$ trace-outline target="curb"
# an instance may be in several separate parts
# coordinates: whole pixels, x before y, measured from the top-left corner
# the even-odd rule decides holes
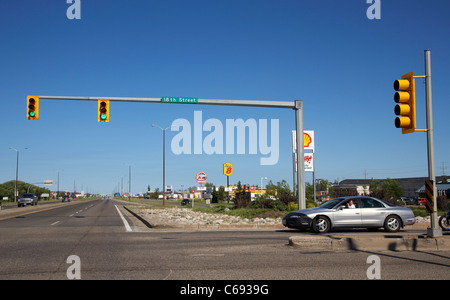
[[[152,229],[163,229],[186,230],[224,230],[247,229],[275,229],[282,230],[287,229],[281,224],[224,224],[173,224],[161,223],[156,219],[151,219],[141,216],[138,212],[134,211],[132,207],[128,207],[124,205],[123,207],[137,218],[149,228]]]
[[[425,236],[407,236],[403,237],[395,236],[390,237],[388,236],[359,236],[355,237],[337,236],[321,236],[309,235],[307,236],[293,236],[289,237],[289,245],[303,249],[311,250],[340,251],[350,250],[361,251],[435,251],[450,250],[450,238],[446,236],[435,238],[429,238]]]

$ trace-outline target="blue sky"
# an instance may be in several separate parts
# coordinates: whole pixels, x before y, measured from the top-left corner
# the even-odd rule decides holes
[[[381,20],[369,20],[365,14],[370,5],[364,0],[325,0],[315,1],[293,0],[141,0],[81,0],[81,19],[68,20],[66,12],[70,5],[64,0],[23,0],[0,2],[0,38],[1,42],[0,69],[0,124],[2,131],[0,142],[0,183],[15,178],[16,153],[8,148],[24,149],[20,153],[19,179],[30,183],[56,178],[59,169],[61,181],[60,189],[73,190],[74,181],[78,190],[100,193],[112,193],[123,179],[124,190],[128,191],[128,167],[132,165],[132,192],[144,192],[148,186],[162,188],[162,132],[151,124],[167,127],[176,119],[183,118],[194,124],[194,111],[202,111],[203,120],[214,118],[225,124],[226,119],[279,119],[280,156],[277,165],[260,166],[260,154],[230,155],[174,155],[169,145],[177,132],[166,131],[166,184],[178,188],[197,185],[194,175],[202,170],[208,174],[208,180],[218,185],[226,184],[226,178],[222,173],[222,163],[234,163],[234,172],[229,181],[260,185],[261,176],[276,182],[284,179],[292,183],[291,131],[295,128],[294,111],[283,109],[167,104],[111,102],[110,123],[97,123],[97,102],[40,100],[40,121],[26,121],[26,95],[116,97],[155,97],[176,96],[206,99],[235,99],[285,101],[304,100],[304,129],[315,131],[316,177],[331,180],[350,178],[374,178],[427,176],[426,133],[403,134],[394,127],[393,81],[407,72],[424,75],[424,49],[431,49],[436,174],[441,175],[443,162],[450,173],[448,121],[450,93],[448,86],[450,35],[450,2],[435,0],[381,0]],[[425,128],[425,94],[423,80],[416,79],[418,127]],[[311,182],[311,173],[306,173],[306,180]]]

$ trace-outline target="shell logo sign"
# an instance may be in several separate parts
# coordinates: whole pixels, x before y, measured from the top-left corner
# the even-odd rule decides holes
[[[312,138],[311,137],[308,133],[304,132],[304,147],[307,148],[309,147],[312,142]]]
[[[314,152],[314,131],[309,130],[305,130],[304,133],[304,149],[307,150],[313,150]],[[293,129],[292,134],[293,152],[297,151],[296,150],[296,131],[294,130]]]

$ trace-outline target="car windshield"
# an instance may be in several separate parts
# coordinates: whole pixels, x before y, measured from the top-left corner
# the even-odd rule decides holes
[[[343,198],[338,198],[331,200],[319,206],[319,207],[324,208],[331,209],[337,205],[339,203],[345,199]]]
[[[22,197],[27,198],[33,197],[35,195],[33,194],[23,194]]]

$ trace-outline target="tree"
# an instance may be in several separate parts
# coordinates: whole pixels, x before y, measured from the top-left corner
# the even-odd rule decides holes
[[[28,191],[35,194],[40,198],[40,194],[46,193],[50,194],[50,190],[46,188],[44,188],[21,181],[18,181],[17,186],[18,193],[18,197],[19,197],[24,193]],[[12,180],[1,184],[0,185],[0,195],[1,199],[4,197],[8,197],[8,199],[13,200],[14,199],[15,181],[16,180]]]
[[[213,198],[212,202],[214,203],[218,203],[222,201],[224,201],[227,196],[227,192],[226,194],[225,189],[223,186],[220,186],[217,192],[215,188],[214,187],[212,194]]]
[[[237,185],[237,190],[235,194],[235,196],[233,200],[234,204],[234,208],[247,208],[250,206],[251,202],[251,197],[250,193],[243,190],[241,186],[241,182],[239,181]]]
[[[388,178],[383,182],[383,183],[381,186],[382,189],[386,191],[387,195],[395,201],[404,194],[404,192],[398,181]]]
[[[277,185],[274,185],[272,181],[270,180],[268,184],[266,186],[266,194],[269,196],[276,196],[282,203],[286,205],[290,202],[295,202],[296,200],[295,196],[292,195],[291,192],[289,185],[286,180],[283,179],[281,182],[277,182]]]
[[[396,204],[398,198],[404,194],[404,192],[400,185],[398,181],[388,178],[382,182],[381,184],[379,180],[373,180],[370,185],[370,196],[377,198],[382,199],[391,203]]]

